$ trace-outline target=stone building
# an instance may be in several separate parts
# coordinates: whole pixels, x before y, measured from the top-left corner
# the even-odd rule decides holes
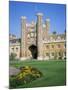
[[[24,16],[21,17],[21,38],[16,38],[16,36],[14,35],[10,35],[10,56],[12,52],[13,53],[17,55],[15,56],[21,60],[32,59],[44,60],[55,59],[65,59],[66,57],[66,37],[65,33],[63,34],[49,33],[50,27],[50,19],[47,18],[45,21],[45,23],[43,23],[42,16],[43,18],[43,14],[42,13],[38,13],[37,16],[37,22],[32,21],[31,23],[27,23],[27,18]]]

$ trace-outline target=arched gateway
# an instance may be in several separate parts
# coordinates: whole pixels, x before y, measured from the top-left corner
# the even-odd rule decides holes
[[[43,56],[42,55],[43,50],[42,52],[43,44],[42,32],[43,28],[42,19],[43,14],[42,13],[38,13],[37,16],[37,23],[32,22],[31,25],[26,23],[26,17],[22,17],[21,20],[22,21],[21,24],[21,31],[22,29],[21,36],[21,59],[27,59],[29,57],[29,53],[28,53],[30,49],[32,56],[32,58],[37,59],[42,59]]]
[[[37,46],[33,45],[32,44],[29,48],[30,52],[31,50],[32,57],[33,59],[37,59],[37,53],[38,55],[37,50]]]

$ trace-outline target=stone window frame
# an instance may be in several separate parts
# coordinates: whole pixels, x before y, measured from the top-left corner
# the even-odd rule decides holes
[[[49,56],[50,54],[51,53],[46,53],[46,56]]]
[[[14,47],[10,48],[13,50],[11,51],[14,51]]]
[[[34,33],[32,32],[31,31],[30,35],[33,39],[34,36]]]
[[[59,49],[61,46],[59,43],[58,45],[57,45]]]
[[[61,52],[58,52],[58,55],[61,56]]]
[[[49,45],[46,45],[46,49],[49,49]]]
[[[18,51],[18,47],[16,47],[16,51]]]
[[[53,51],[51,54],[53,57],[55,55]]]
[[[52,48],[54,48],[54,45],[51,45]]]

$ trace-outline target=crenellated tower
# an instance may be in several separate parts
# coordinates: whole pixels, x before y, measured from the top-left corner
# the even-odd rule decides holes
[[[45,27],[46,25],[45,32],[45,38],[48,39],[49,39],[49,35],[50,25],[50,19],[48,17],[45,21]]]
[[[43,24],[42,17],[43,19],[43,14],[41,13],[37,13],[36,17],[37,15],[37,21],[35,24],[32,20],[32,22],[28,24],[26,21],[26,17],[24,16],[21,17],[21,50],[20,48],[21,56],[21,60],[25,59],[32,58],[40,60],[44,59],[43,58],[43,35],[44,37],[44,38],[48,39],[48,35],[50,26],[50,19],[46,19],[46,23]],[[44,35],[43,34],[43,26],[45,26]]]
[[[26,24],[26,18],[27,17],[23,16],[21,18],[21,49],[20,47],[21,54],[20,52],[21,58],[22,60],[27,58],[27,37]]]
[[[43,42],[42,38],[43,40],[42,35],[43,29],[42,18],[43,14],[42,13],[38,13],[37,16],[37,28],[36,26],[37,30],[37,46],[38,54],[37,58],[38,60],[42,60],[43,57],[42,56],[43,51],[42,46],[43,48],[43,44],[42,40]]]

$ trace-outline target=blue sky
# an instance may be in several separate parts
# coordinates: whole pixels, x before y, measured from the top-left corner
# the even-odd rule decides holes
[[[50,18],[50,32],[51,34],[54,30],[55,31],[60,34],[60,33],[64,33],[66,26],[66,6],[63,4],[54,4],[40,3],[32,3],[28,2],[28,3],[25,2],[11,1],[9,3],[9,20],[10,18],[9,23],[10,33],[14,34],[18,37],[20,37],[21,31],[21,16],[26,16],[27,17],[27,21],[29,24],[32,20],[36,21],[37,19],[36,13],[37,14],[39,12],[43,13],[43,22],[45,23],[46,18]]]

